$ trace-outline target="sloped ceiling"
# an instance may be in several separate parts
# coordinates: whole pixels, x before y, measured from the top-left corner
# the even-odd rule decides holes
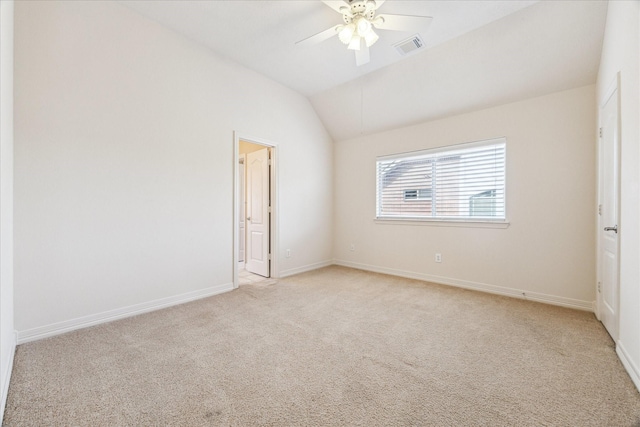
[[[606,16],[606,2],[588,1],[543,1],[406,60],[310,97],[312,103],[328,130],[336,141],[469,111],[595,83],[599,64]]]
[[[392,45],[413,35],[417,31],[378,31],[380,39],[371,50],[371,63],[360,67],[356,67],[354,53],[346,48],[336,37],[314,46],[297,46],[296,42],[343,22],[341,15],[318,0],[145,0],[123,0],[122,3],[144,15],[201,43],[218,53],[308,96],[325,90],[402,60]],[[507,1],[483,0],[465,1],[449,0],[387,0],[380,5],[379,13],[403,14],[434,17],[433,24],[418,32],[423,38],[427,47],[435,46],[533,4],[537,0],[511,0]]]
[[[371,49],[371,63],[361,67],[356,66],[353,54],[334,38],[312,47],[302,48],[294,43],[340,22],[340,15],[319,1],[254,1],[127,0],[120,2],[145,16],[179,32],[224,56],[308,96],[327,129],[336,141],[435,118],[588,84],[595,82],[600,55],[606,15],[606,1],[567,1],[563,0],[527,1],[386,0],[379,12],[433,16],[433,24],[420,33],[428,49],[412,56],[401,58],[391,45],[416,33],[379,31],[381,38]]]

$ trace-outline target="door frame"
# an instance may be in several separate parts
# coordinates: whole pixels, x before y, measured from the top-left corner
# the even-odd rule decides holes
[[[620,247],[622,226],[621,221],[621,194],[620,190],[621,186],[621,119],[620,78],[620,72],[617,72],[614,80],[609,86],[598,106],[598,134],[602,128],[603,114],[603,109],[615,92],[616,100],[617,115],[615,124],[618,137],[616,142],[617,155],[615,160],[617,164],[617,170],[615,179],[617,180],[617,191],[616,198],[617,208],[616,212],[617,216],[618,235],[617,240],[616,285],[616,334],[619,335],[620,309]],[[611,225],[604,225],[599,211],[602,199],[603,185],[603,145],[602,138],[598,135],[598,152],[597,195],[596,224],[597,228],[596,233],[596,254],[597,260],[596,264],[597,268],[596,281],[596,308],[595,313],[598,320],[602,321],[602,310],[603,308],[601,288],[603,270],[601,254],[603,249],[602,245],[601,232],[602,227]],[[613,339],[617,343],[618,336]]]
[[[240,168],[246,176],[246,154],[239,154],[238,159],[238,183],[243,185],[244,188],[246,188],[246,184],[245,179],[240,179]],[[246,196],[241,190],[234,194],[238,194],[238,214],[235,218],[240,218],[239,212],[241,213],[243,201],[245,205],[246,203]],[[245,235],[245,244],[244,249],[245,253],[242,261],[238,260],[240,266],[244,267],[246,260],[246,219],[244,224],[245,230],[244,237]],[[239,259],[240,247],[240,240],[238,243],[238,257]],[[243,222],[239,220],[238,228],[240,229],[240,224]],[[246,210],[243,215],[246,217]],[[245,197],[240,197],[241,193]],[[239,191],[241,189],[239,185],[239,187]],[[242,168],[239,166],[242,165]]]
[[[270,198],[271,202],[269,248],[269,252],[271,256],[270,262],[269,277],[274,278],[279,278],[278,253],[279,244],[278,221],[278,169],[277,144],[263,138],[255,137],[234,130],[233,145],[233,229],[233,253],[232,257],[233,287],[238,289],[239,283],[239,216],[240,208],[239,204],[240,200],[239,193],[239,145],[241,140],[250,143],[263,146],[270,149],[271,156],[270,179]]]

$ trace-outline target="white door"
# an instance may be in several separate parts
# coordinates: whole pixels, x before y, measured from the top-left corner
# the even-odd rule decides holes
[[[245,267],[246,270],[269,278],[269,233],[270,229],[269,212],[269,152],[267,148],[247,154],[246,169],[247,173],[246,180],[247,192],[246,196],[247,208],[246,226],[247,232]]]
[[[240,155],[238,172],[239,180],[239,247],[238,260],[243,266],[245,259],[246,227],[245,219],[246,217],[246,206],[245,195],[246,191],[245,184],[245,155]]]
[[[599,213],[599,265],[598,302],[600,319],[614,340],[617,340],[618,330],[619,271],[618,252],[619,232],[618,228],[619,208],[619,145],[618,116],[618,98],[616,89],[611,94],[606,101],[600,112],[601,133],[600,146],[600,165],[599,182],[600,188]]]

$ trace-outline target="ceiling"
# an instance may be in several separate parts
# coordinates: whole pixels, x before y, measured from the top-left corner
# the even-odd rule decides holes
[[[593,83],[596,79],[606,16],[606,1],[575,1],[553,0],[542,1],[498,0],[482,1],[386,0],[378,13],[433,16],[433,23],[420,33],[427,48],[413,55],[401,57],[391,45],[417,33],[379,30],[380,39],[371,49],[371,63],[356,67],[354,55],[336,37],[314,46],[299,47],[294,43],[341,22],[341,16],[320,1],[215,0],[203,1],[179,0],[172,1],[124,0],[120,2],[145,16],[179,32],[224,56],[287,86],[308,97],[334,140],[340,140],[474,109]]]
[[[213,0],[205,1],[175,0],[171,1],[126,0],[122,2],[140,13],[205,45],[220,54],[308,96],[336,86],[403,59],[391,45],[414,35],[415,31],[404,32],[378,30],[381,39],[371,48],[371,63],[356,67],[354,55],[335,37],[318,45],[302,47],[294,43],[343,22],[341,15],[320,1]],[[404,14],[435,17],[431,25],[420,33],[427,47],[432,47],[535,3],[535,1],[411,1],[387,0],[379,9],[380,13]]]

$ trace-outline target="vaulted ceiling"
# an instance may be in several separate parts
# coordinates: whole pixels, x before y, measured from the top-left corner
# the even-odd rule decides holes
[[[145,1],[121,1],[140,13],[201,43],[218,53],[308,96],[327,129],[336,141],[458,113],[594,83],[597,75],[606,16],[606,1],[572,1],[558,0],[536,1],[410,1],[388,0],[380,7],[379,13],[433,16],[432,25],[418,32],[425,42],[426,49],[405,57],[401,57],[392,45],[413,35],[416,31],[378,31],[380,39],[371,49],[371,63],[360,67],[355,66],[354,55],[335,37],[314,46],[299,46],[294,43],[341,22],[341,16],[320,1],[189,1]]]

